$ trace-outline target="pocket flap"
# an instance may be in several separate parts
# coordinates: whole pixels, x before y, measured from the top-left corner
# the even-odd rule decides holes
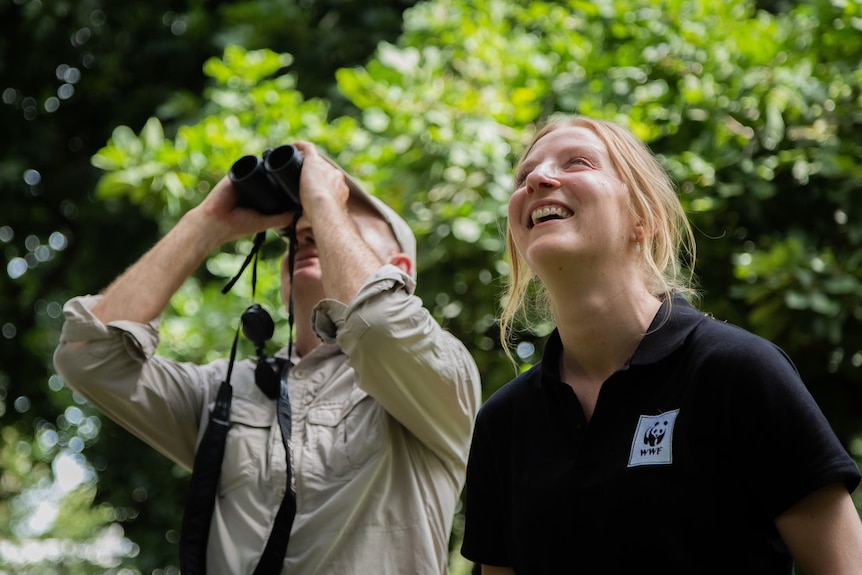
[[[357,405],[369,395],[358,388],[354,387],[349,396],[347,402],[327,402],[316,405],[308,411],[307,418],[309,423],[329,427],[337,426],[353,409]]]
[[[264,401],[254,401],[247,398],[239,397],[234,397],[232,401],[230,417],[231,422],[253,427],[267,428],[271,426],[276,416],[276,401],[267,399]]]

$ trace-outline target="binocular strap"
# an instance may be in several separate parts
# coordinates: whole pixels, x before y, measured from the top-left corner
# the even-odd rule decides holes
[[[290,364],[287,362],[282,372],[281,383],[281,392],[278,399],[277,410],[277,415],[284,445],[286,457],[286,482],[285,493],[276,515],[274,524],[260,560],[253,575],[276,575],[281,572],[288,542],[296,511],[296,498],[292,478],[292,445],[290,441],[291,425],[291,409],[287,386]]]
[[[225,443],[230,421],[230,408],[232,397],[232,387],[229,383],[238,335],[235,339],[227,376],[220,386],[215,405],[203,438],[196,451],[193,472],[183,518],[180,542],[180,563],[182,575],[206,575],[206,552],[215,499],[225,448]],[[277,401],[277,414],[286,456],[286,478],[285,493],[276,515],[273,527],[253,575],[278,575],[282,569],[288,541],[296,511],[296,502],[292,479],[291,426],[291,411],[287,385],[290,363],[279,359],[277,365],[280,372],[280,391]]]

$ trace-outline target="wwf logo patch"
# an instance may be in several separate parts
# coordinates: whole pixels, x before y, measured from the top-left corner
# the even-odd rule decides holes
[[[673,457],[672,447],[673,441],[673,431],[675,422],[679,409],[652,416],[641,415],[633,438],[628,467],[632,467],[644,465],[659,465],[672,463]]]

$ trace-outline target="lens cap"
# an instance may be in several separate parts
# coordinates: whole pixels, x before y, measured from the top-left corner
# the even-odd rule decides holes
[[[263,347],[266,342],[271,339],[274,333],[274,322],[271,316],[263,307],[258,304],[253,304],[246,309],[241,318],[241,323],[243,334],[259,348]]]

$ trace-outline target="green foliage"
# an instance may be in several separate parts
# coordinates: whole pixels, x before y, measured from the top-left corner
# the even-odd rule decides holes
[[[265,39],[277,36],[274,8],[296,15],[292,2],[238,3],[223,7],[237,23],[223,37],[244,41],[205,61],[203,103],[179,125],[164,116],[119,126],[92,161],[103,173],[96,187],[100,210],[132,205],[164,231],[209,191],[237,157],[300,138],[314,141],[408,220],[419,240],[419,294],[439,321],[467,344],[479,363],[487,396],[515,374],[497,342],[497,300],[509,267],[503,258],[503,233],[513,163],[542,121],[556,112],[581,113],[622,122],[648,143],[673,176],[698,234],[698,269],[705,310],[772,339],[789,353],[843,440],[860,454],[861,414],[862,321],[862,204],[852,199],[862,183],[862,72],[862,3],[809,0],[767,13],[748,1],[666,0],[553,1],[433,0],[406,10],[400,38],[380,43],[371,61],[356,60],[337,71],[337,95],[329,87],[303,96],[303,50],[269,49],[249,31],[259,25]],[[163,321],[162,353],[202,362],[226,355],[239,313],[251,296],[247,282],[240,282],[228,297],[219,292],[249,249],[247,240],[222,248],[176,296]],[[279,309],[278,280],[279,241],[270,241],[260,265],[258,297],[271,309]],[[0,517],[12,519],[11,499],[27,472],[4,471],[38,459],[9,449],[0,450],[4,472]],[[152,498],[174,501],[167,487],[131,461],[106,473],[128,477]],[[519,334],[520,370],[538,359],[546,331]],[[144,526],[133,539],[145,553],[166,540],[164,531],[146,534],[147,517],[138,516],[126,526]],[[109,485],[97,499],[112,502],[112,510],[148,509]],[[98,436],[85,439],[91,451],[122,439],[107,423]],[[310,50],[322,49],[328,39],[305,42]],[[168,102],[170,110],[185,110],[180,99]],[[60,393],[56,403],[72,405],[74,399]],[[53,325],[45,304],[45,330]],[[282,326],[276,338],[287,339]]]
[[[582,113],[625,123],[651,146],[674,176],[699,233],[700,268],[706,308],[774,339],[791,352],[803,343],[776,326],[775,312],[780,311],[787,325],[807,325],[798,334],[812,334],[833,351],[807,358],[806,377],[817,391],[840,349],[858,350],[858,275],[848,271],[840,282],[842,315],[822,304],[801,308],[794,292],[815,303],[835,300],[818,282],[781,284],[776,278],[789,273],[785,261],[760,269],[757,282],[736,284],[733,265],[740,254],[767,253],[805,229],[808,260],[831,262],[835,270],[856,270],[859,230],[852,227],[851,191],[858,188],[859,123],[859,5],[811,2],[778,17],[755,11],[753,4],[680,1],[581,3],[487,1],[442,1],[420,4],[405,15],[405,31],[397,46],[382,46],[376,59],[363,68],[339,71],[339,87],[363,112],[363,124],[382,151],[371,150],[384,161],[373,170],[376,187],[412,200],[425,265],[492,273],[485,281],[469,278],[470,293],[459,295],[446,274],[433,274],[434,292],[448,305],[472,311],[478,339],[464,317],[458,331],[477,348],[485,374],[494,374],[494,355],[483,356],[482,336],[493,333],[493,322],[484,318],[506,264],[499,260],[502,207],[508,189],[509,166],[538,121],[555,112]],[[469,218],[480,231],[478,242],[454,235],[459,218]],[[488,392],[508,379],[498,372],[485,379]],[[463,256],[475,260],[456,260],[465,240],[472,244]]]

